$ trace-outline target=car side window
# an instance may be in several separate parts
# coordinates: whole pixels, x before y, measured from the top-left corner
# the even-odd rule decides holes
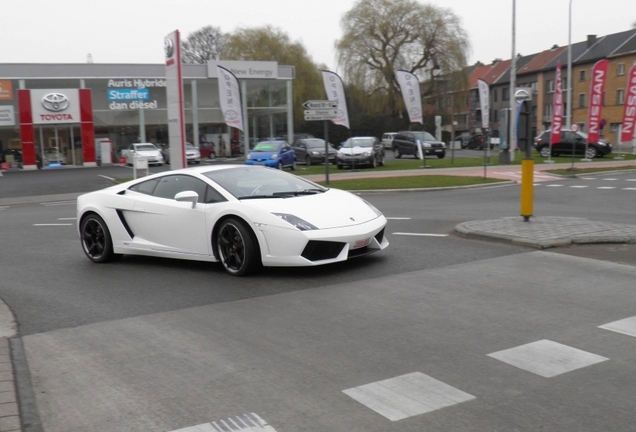
[[[185,175],[166,175],[168,176],[161,177],[154,191],[153,195],[157,197],[172,199],[180,192],[187,191],[195,191],[199,197],[198,202],[203,202],[206,198],[207,188],[207,184],[196,178]]]
[[[153,195],[155,190],[158,183],[158,179],[150,179],[152,180],[145,181],[132,186],[129,190],[149,195]]]

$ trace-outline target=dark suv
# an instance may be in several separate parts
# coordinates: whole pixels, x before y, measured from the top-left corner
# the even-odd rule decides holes
[[[559,142],[552,145],[552,156],[559,156],[560,154],[571,155],[574,149],[574,154],[583,155],[590,159],[597,157],[602,157],[612,152],[612,146],[610,142],[605,139],[601,138],[598,142],[588,143],[586,153],[586,143],[588,138],[587,134],[579,131],[573,132],[568,129],[562,129]],[[534,145],[536,149],[542,156],[547,158],[550,153],[550,140],[551,130],[546,130],[534,139]]]
[[[434,155],[441,159],[445,157],[446,147],[444,143],[435,139],[430,133],[423,131],[403,131],[397,133],[393,139],[392,148],[393,154],[395,158],[399,158],[403,155],[412,155],[418,158],[418,147],[417,145],[418,139],[421,143],[422,151],[425,156],[430,155]]]

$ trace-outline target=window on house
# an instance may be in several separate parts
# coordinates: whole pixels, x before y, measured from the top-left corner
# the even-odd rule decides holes
[[[579,73],[579,81],[585,81],[586,77],[586,73],[585,73],[586,71],[585,70],[581,70]]]
[[[563,76],[562,77],[562,88],[565,92],[568,88],[568,84],[567,75]]]
[[[554,80],[548,80],[546,81],[547,91],[549,93],[553,93],[555,90],[555,84]]]
[[[620,76],[625,75],[625,64],[618,64],[617,67],[617,75]]]
[[[510,93],[509,95],[510,89],[508,88],[503,88],[502,91],[502,100],[505,101],[509,100],[509,99]]]
[[[537,92],[537,82],[532,82],[530,86],[532,90],[532,92],[536,94]]]
[[[625,101],[625,93],[624,89],[618,89],[617,92],[617,105],[623,105]]]
[[[498,89],[494,88],[496,89],[493,89],[493,100],[494,102],[498,102]]]
[[[585,106],[585,95],[586,94],[582,93],[580,94],[579,95],[579,108],[584,108]]]

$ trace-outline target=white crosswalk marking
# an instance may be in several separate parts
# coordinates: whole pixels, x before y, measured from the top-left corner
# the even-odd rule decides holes
[[[549,187],[561,187],[564,185],[560,184],[550,184],[545,186]]]
[[[616,187],[598,187],[597,189],[607,190],[616,189]]]
[[[585,185],[574,185],[570,186],[570,188],[586,188],[589,186]]]

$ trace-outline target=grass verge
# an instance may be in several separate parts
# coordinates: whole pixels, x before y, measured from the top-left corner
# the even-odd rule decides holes
[[[479,177],[432,175],[424,176],[411,176],[380,178],[368,178],[341,180],[330,180],[328,185],[324,182],[316,182],[324,186],[347,190],[377,190],[400,189],[413,189],[426,188],[449,187],[465,186],[507,182],[504,180]]]

